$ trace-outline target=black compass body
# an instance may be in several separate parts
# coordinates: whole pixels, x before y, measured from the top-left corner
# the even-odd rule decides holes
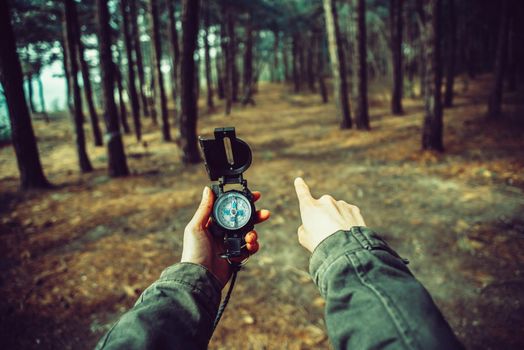
[[[204,154],[207,170],[210,180],[219,182],[212,185],[213,192],[216,196],[212,213],[212,225],[210,229],[215,236],[223,237],[225,244],[226,250],[222,256],[228,258],[241,256],[245,245],[245,235],[254,228],[256,213],[253,196],[247,185],[247,181],[243,177],[243,172],[250,166],[252,158],[251,151],[246,142],[236,138],[235,129],[231,127],[227,128],[217,128],[214,132],[215,139],[198,138]],[[225,190],[225,185],[241,185],[242,189]]]

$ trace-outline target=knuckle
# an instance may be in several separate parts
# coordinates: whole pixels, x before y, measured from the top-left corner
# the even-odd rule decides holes
[[[326,195],[321,196],[319,200],[319,201],[326,202],[330,202],[334,201],[334,198],[330,195],[324,194]]]

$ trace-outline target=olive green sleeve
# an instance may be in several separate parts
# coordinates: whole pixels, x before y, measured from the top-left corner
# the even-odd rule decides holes
[[[144,291],[132,309],[125,313],[107,334],[98,342],[97,349],[206,349],[212,332],[212,325],[216,315],[220,301],[221,286],[219,282],[214,275],[202,266],[188,263],[180,263],[167,268],[162,274],[160,278]]]
[[[349,231],[339,231],[322,242],[313,253],[310,262],[310,272],[321,294],[326,300],[326,322],[329,337],[335,349],[460,349],[462,346],[425,288],[411,273],[402,259],[373,231],[364,227],[354,227]]]

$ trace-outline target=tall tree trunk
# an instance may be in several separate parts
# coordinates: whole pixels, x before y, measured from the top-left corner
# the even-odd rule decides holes
[[[16,44],[11,23],[11,19],[10,12],[7,1],[0,1],[0,44],[0,77],[2,77],[2,83],[9,113],[9,117],[11,126],[12,142],[15,151],[20,177],[21,189],[40,188],[51,187],[44,174],[41,164],[37,145],[23,88],[23,75],[18,55],[16,49]]]
[[[519,53],[519,49],[521,49],[519,45],[516,19],[518,18],[515,12],[510,14],[509,23],[508,52],[507,76],[507,87],[509,92],[515,92],[517,89],[517,64]]]
[[[315,79],[315,74],[314,61],[315,57],[313,49],[313,44],[312,42],[308,45],[307,49],[306,66],[308,85],[308,86],[311,92],[314,93],[316,92]],[[313,34],[311,33],[309,37],[310,37],[311,41],[313,41]]]
[[[453,104],[453,97],[454,93],[453,90],[455,74],[456,49],[457,37],[456,23],[455,4],[455,0],[449,0],[448,7],[449,5],[449,11],[448,15],[449,19],[449,47],[447,51],[447,59],[446,82],[446,86],[444,100],[444,107],[451,107]]]
[[[119,68],[121,66],[120,55],[118,52],[117,56],[117,60],[118,64],[114,66],[116,81],[116,85],[118,97],[119,105],[119,119],[125,134],[130,134],[130,129],[127,116],[127,110],[125,102],[123,97],[124,93],[123,81],[121,72]]]
[[[358,47],[356,51],[357,71],[357,94],[358,92],[355,120],[357,129],[369,130],[368,100],[367,95],[367,50],[366,45],[367,41],[366,30],[366,15],[365,0],[358,0],[357,7],[357,21],[358,25],[357,32],[357,43]]]
[[[233,98],[233,67],[232,48],[231,50],[232,43],[230,39],[230,32],[234,31],[233,25],[231,9],[228,5],[224,4],[223,7],[223,12],[225,19],[225,23],[223,23],[221,27],[222,31],[222,49],[225,54],[224,61],[224,67],[225,77],[224,81],[225,85],[225,114],[228,115],[231,113],[231,110]]]
[[[163,78],[163,74],[161,70],[161,65],[162,51],[160,33],[160,24],[158,14],[157,0],[149,0],[151,28],[153,45],[152,52],[154,69],[156,70],[155,91],[156,110],[160,111],[162,123],[162,133],[164,141],[170,141],[171,139],[169,122],[166,97],[164,87]]]
[[[219,53],[218,47],[216,50],[215,63],[216,68],[217,84],[217,90],[218,98],[220,99],[224,99],[225,97],[224,79],[223,66],[223,52],[221,49]],[[214,34],[217,35],[217,33]]]
[[[175,105],[175,121],[179,108],[179,88],[180,84],[179,80],[180,64],[180,52],[178,40],[178,32],[176,26],[175,12],[174,1],[170,0],[167,0],[167,8],[169,20],[169,24],[170,44],[172,59],[172,85],[171,83],[173,101]]]
[[[34,104],[34,100],[33,95],[34,97],[33,88],[33,76],[32,72],[30,72],[26,74],[27,80],[26,80],[28,96],[28,100],[30,108],[30,110],[32,114],[36,114],[36,109]]]
[[[74,12],[74,23],[78,23],[78,26],[74,27],[75,40],[78,48],[78,54],[82,76],[85,97],[87,102],[94,142],[95,146],[102,146],[103,144],[102,135],[99,124],[99,119],[94,104],[91,83],[88,64],[85,58],[83,41],[82,43],[78,16],[76,6],[76,5],[73,6]]]
[[[299,45],[300,47],[298,34],[293,34],[292,39],[292,72],[294,88],[294,92],[296,93],[300,92],[301,84],[300,74],[299,59],[299,49],[300,51]]]
[[[129,23],[129,11],[128,0],[121,0],[120,4],[121,6],[121,10],[123,29],[123,33],[125,44],[127,61],[128,79],[128,83],[127,81],[129,96],[131,101],[132,113],[135,135],[137,141],[141,140],[140,106],[135,83],[135,65],[133,57],[133,49],[134,51],[131,29]]]
[[[232,76],[232,102],[238,102],[239,85],[240,83],[239,73],[237,65],[237,43],[235,29],[235,24],[233,14],[229,17],[228,32],[229,43],[228,47],[230,51],[231,68]],[[231,12],[233,8],[229,7],[229,9]]]
[[[317,58],[317,67],[316,72],[318,80],[320,94],[322,99],[323,104],[328,102],[328,95],[327,88],[325,82],[325,65],[324,45],[323,32],[318,29],[316,29],[314,38],[316,39],[314,42]]]
[[[195,69],[194,54],[196,47],[198,34],[199,20],[199,0],[182,0],[182,46],[181,69],[181,102],[182,112],[180,124],[180,133],[181,147],[183,152],[182,159],[183,163],[197,163],[201,161],[197,143],[197,122],[198,110],[197,103],[194,92],[194,79]]]
[[[290,78],[289,70],[288,53],[288,46],[287,41],[285,35],[284,37],[284,41],[282,47],[282,57],[284,72],[284,80],[286,83],[289,82]]]
[[[112,59],[110,18],[107,2],[106,0],[96,0],[99,49],[99,60],[100,64],[104,107],[105,112],[104,116],[106,127],[106,133],[108,156],[108,167],[109,175],[113,177],[129,175],[129,173],[121,135],[119,129],[118,117],[117,110],[114,98],[114,82],[115,78],[114,63]]]
[[[273,69],[270,71],[273,72],[273,77],[272,81],[274,82],[278,82],[281,80],[279,62],[279,45],[280,47],[279,40],[279,32],[276,28],[273,32],[274,37],[273,48]]]
[[[205,59],[205,74],[206,78],[207,98],[206,100],[208,109],[211,110],[214,108],[213,93],[212,83],[211,68],[210,48],[209,39],[210,17],[210,9],[208,4],[205,9],[204,22],[204,30],[205,28],[204,37]]]
[[[347,129],[352,127],[349,99],[348,96],[348,88],[346,74],[346,69],[344,53],[341,43],[336,5],[334,0],[323,0],[324,10],[325,14],[326,30],[328,34],[329,50],[330,55],[334,87],[335,100],[338,114],[339,114],[342,120],[340,125],[341,129]]]
[[[63,64],[64,75],[66,86],[66,105],[71,114],[73,113],[73,109],[71,101],[72,101],[71,87],[71,83],[70,74],[68,66],[68,58],[65,40],[66,36],[66,26],[63,24],[62,33],[63,40],[60,40],[60,44],[62,49],[63,59],[62,66]]]
[[[399,115],[403,114],[402,102],[403,78],[403,74],[402,70],[403,66],[402,61],[402,38],[403,16],[402,12],[404,0],[390,0],[390,20],[391,42],[393,77],[393,87],[391,105],[391,110],[394,115]]]
[[[248,14],[248,18],[247,23],[245,29],[245,36],[246,34],[245,43],[244,59],[243,74],[243,93],[242,104],[245,105],[249,103],[254,104],[254,101],[252,97],[253,91],[254,80],[253,73],[253,38],[252,19],[251,14]]]
[[[442,67],[441,62],[441,0],[423,0],[422,8],[420,14],[422,26],[421,33],[424,47],[425,69],[424,75],[425,93],[424,99],[425,103],[425,112],[422,136],[422,148],[428,150],[443,151],[443,116],[441,96]]]
[[[145,78],[143,65],[142,52],[140,37],[140,33],[138,23],[138,15],[136,5],[136,0],[129,0],[129,4],[131,25],[131,29],[134,51],[135,49],[137,71],[138,75],[139,85],[139,90],[141,105],[144,114],[147,118],[150,115],[147,97],[145,93]]]
[[[41,77],[41,72],[39,72],[37,76],[37,81],[39,92],[40,107],[40,111],[42,114],[46,123],[49,123],[49,118],[46,107],[45,102],[43,85]]]
[[[65,0],[64,14],[64,18],[66,29],[66,46],[68,53],[68,61],[69,71],[71,74],[71,80],[73,91],[73,107],[74,111],[73,116],[73,120],[76,139],[76,147],[80,170],[85,173],[93,170],[93,169],[87,154],[85,142],[85,136],[83,126],[84,117],[82,109],[82,103],[80,87],[78,81],[78,65],[76,32],[76,28],[78,28],[78,23],[75,22],[75,0]]]
[[[494,79],[488,105],[488,117],[492,119],[499,118],[502,114],[503,83],[504,79],[505,67],[507,59],[507,48],[509,25],[508,19],[510,11],[509,0],[501,0],[502,4],[500,17],[497,48],[496,55]]]

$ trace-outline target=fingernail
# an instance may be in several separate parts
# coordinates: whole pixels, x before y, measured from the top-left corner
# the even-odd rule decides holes
[[[209,187],[205,186],[203,192],[203,197],[207,196],[209,192]]]

